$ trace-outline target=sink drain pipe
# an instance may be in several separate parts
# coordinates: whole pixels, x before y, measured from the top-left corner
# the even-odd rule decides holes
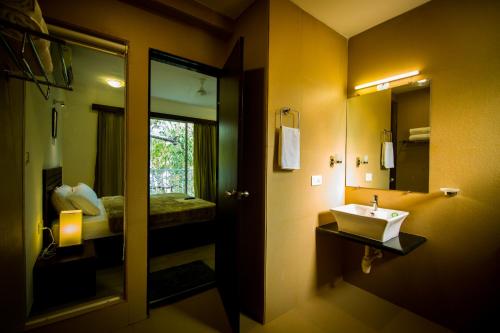
[[[364,247],[364,255],[361,262],[361,266],[363,273],[368,274],[370,273],[372,264],[375,260],[383,257],[382,250],[373,248],[373,253],[370,253],[372,248],[370,246],[366,245]]]

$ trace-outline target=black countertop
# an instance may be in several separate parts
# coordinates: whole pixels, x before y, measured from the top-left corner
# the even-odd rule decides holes
[[[378,249],[385,250],[400,255],[406,255],[422,244],[427,240],[425,237],[400,232],[398,237],[393,238],[385,242],[381,242],[360,236],[339,231],[336,222],[316,227],[316,231],[331,234],[341,238],[349,240]]]

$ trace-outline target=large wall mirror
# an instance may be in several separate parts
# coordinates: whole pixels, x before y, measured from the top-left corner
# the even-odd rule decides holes
[[[123,230],[125,119],[125,46],[120,44],[123,52],[100,48],[96,45],[66,39],[63,48],[64,58],[71,89],[50,88],[50,96],[46,100],[33,82],[25,82],[24,113],[25,117],[24,146],[25,157],[24,174],[24,223],[26,266],[26,297],[28,324],[37,323],[48,316],[55,318],[69,309],[73,312],[83,304],[98,303],[103,299],[119,301],[123,294],[124,278],[124,239]],[[56,76],[63,65],[52,56],[53,70],[50,75]]]
[[[431,135],[430,118],[430,80],[422,80],[390,89],[348,98],[347,107],[346,173],[346,186],[419,192],[428,192],[429,186],[429,144]]]

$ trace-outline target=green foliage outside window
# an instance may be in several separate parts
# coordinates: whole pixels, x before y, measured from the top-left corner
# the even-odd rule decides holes
[[[152,193],[165,193],[172,192],[194,194],[192,175],[193,161],[193,124],[184,122],[166,120],[162,119],[151,119],[150,124],[150,134],[151,138],[150,151],[150,180]],[[186,170],[187,172],[187,190],[186,187]]]

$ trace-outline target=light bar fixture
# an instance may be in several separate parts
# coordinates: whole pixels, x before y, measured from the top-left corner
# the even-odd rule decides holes
[[[388,83],[394,81],[414,76],[418,75],[420,72],[419,70],[415,70],[413,71],[396,75],[379,80],[362,84],[360,85],[355,86],[354,89],[357,90]]]

